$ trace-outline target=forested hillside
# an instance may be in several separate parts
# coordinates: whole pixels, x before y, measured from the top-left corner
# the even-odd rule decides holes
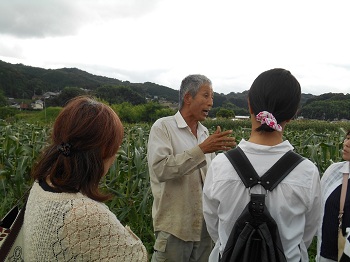
[[[0,97],[29,100],[36,96],[40,96],[47,92],[53,92],[60,93],[59,97],[46,101],[48,106],[61,106],[69,98],[76,95],[88,93],[99,97],[107,101],[111,104],[118,104],[127,102],[133,105],[143,104],[150,100],[161,101],[167,101],[170,103],[178,103],[178,91],[165,86],[150,82],[140,83],[132,83],[128,81],[122,81],[117,79],[94,75],[76,68],[46,69],[28,66],[21,64],[12,64],[0,61]],[[315,96],[311,94],[302,94],[301,105],[301,109],[297,116],[302,116],[305,118],[329,120],[344,119],[350,119],[350,94],[345,94],[327,93],[319,96]],[[232,92],[226,95],[215,93],[214,98],[214,107],[210,113],[210,117],[215,117],[219,111],[223,116],[242,115],[248,115],[247,106],[247,90],[241,93]],[[0,105],[5,103],[5,99],[0,99]]]

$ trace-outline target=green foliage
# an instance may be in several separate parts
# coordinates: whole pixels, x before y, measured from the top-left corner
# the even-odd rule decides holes
[[[82,88],[90,94],[99,96],[110,104],[128,102],[134,105],[144,103],[146,98],[154,101],[164,99],[171,102],[178,103],[178,88],[174,89],[164,86],[149,82],[141,83],[132,83],[106,77],[96,76],[75,68],[65,68],[52,70],[33,67],[20,64],[15,65],[0,61],[0,91],[3,91],[4,97],[11,97],[17,99],[31,99],[33,94],[41,95],[47,91],[58,92],[65,90],[63,95],[59,97],[47,99],[47,106],[62,106],[69,99],[77,95],[72,92],[68,92],[64,89],[72,87]],[[301,108],[299,115],[309,119],[329,120],[342,119],[350,119],[350,94],[334,93],[329,93],[318,96],[310,94],[301,94]],[[209,113],[209,117],[215,117],[218,111],[221,107],[235,111],[235,115],[247,115],[247,100],[248,90],[241,93],[232,92],[226,95],[215,93],[214,98],[214,104],[212,109]],[[117,92],[113,91],[112,93],[101,90],[102,87],[124,87]],[[0,95],[0,106],[3,104]],[[163,111],[160,115],[164,115]]]
[[[146,99],[138,93],[129,87],[121,86],[108,86],[106,85],[101,87],[97,88],[96,92],[96,96],[106,101],[110,104],[120,104],[126,102],[130,103],[133,105],[143,104],[146,103]]]
[[[33,93],[42,94],[49,91],[56,92],[63,90],[66,87],[73,86],[93,90],[104,84],[108,84],[119,85],[123,83],[122,81],[106,77],[96,76],[75,68],[66,68],[51,70],[53,69],[45,69],[36,67],[26,66],[22,64],[12,64],[0,61],[0,89],[4,91],[4,95],[8,97],[19,98],[31,98]]]
[[[234,111],[233,111],[229,109],[224,108],[220,108],[217,112],[216,115],[216,117],[229,118],[234,118],[235,116],[235,115]]]
[[[150,212],[152,205],[152,195],[149,183],[149,174],[146,156],[147,152],[148,131],[150,127],[146,124],[144,127],[138,126],[130,126],[126,129],[124,141],[119,151],[115,162],[110,169],[104,181],[104,186],[108,191],[113,193],[116,197],[111,200],[108,204],[112,212],[116,213],[119,220],[123,221],[123,224],[127,224],[142,240],[149,252],[151,252],[154,241],[154,235],[152,225],[152,217]]]
[[[6,97],[5,98],[4,94],[2,90],[0,90],[0,107],[3,107],[7,105],[8,103]]]
[[[121,104],[116,104],[110,105],[113,109],[118,115],[123,123],[128,123],[153,122],[159,118],[165,116],[172,115],[176,112],[169,108],[165,107],[160,104],[155,102],[151,102],[144,104],[133,106],[129,103],[125,102]]]
[[[34,124],[38,122],[41,123],[53,123],[56,118],[61,110],[63,108],[59,107],[48,107],[41,111],[21,111],[14,116],[17,121],[21,121],[25,120],[27,122]]]
[[[30,170],[39,152],[46,144],[48,136],[49,128],[45,126],[30,124],[23,122],[18,122],[10,124],[2,120],[0,123],[0,132],[2,135],[0,138],[0,199],[2,199],[2,204],[0,210],[1,217],[10,208],[29,186],[30,182]]]
[[[150,98],[158,97],[159,98],[164,98],[168,101],[174,102],[178,102],[178,90],[175,90],[171,88],[153,83],[149,82],[145,82],[142,86],[142,89],[143,87],[145,93],[149,94]]]
[[[233,112],[234,110],[235,115],[249,115],[249,114],[248,110],[238,106],[237,105],[230,102],[227,102],[223,104],[223,108],[232,110]],[[237,103],[239,104],[238,100]]]
[[[217,126],[220,126],[222,130],[235,130],[238,128],[246,128],[250,129],[251,125],[251,124],[250,120],[238,120],[234,121],[230,119],[226,119],[220,118],[215,120],[209,119],[203,121],[203,124],[210,130],[215,130]]]
[[[151,254],[154,239],[151,212],[153,198],[151,193],[147,160],[147,146],[148,136],[151,124],[130,124],[124,123],[125,133],[123,143],[112,166],[107,174],[101,182],[102,189],[114,194],[114,198],[106,203],[116,215],[123,225],[128,225],[141,239]],[[25,121],[9,122],[0,120],[0,171],[0,198],[2,202],[0,209],[0,217],[2,217],[25,191],[32,182],[29,175],[32,166],[39,153],[47,143],[50,134],[51,124],[34,120],[34,113],[32,123]],[[335,125],[324,121],[312,121],[308,126],[307,121],[291,121],[284,133],[284,139],[288,139],[298,152],[315,163],[322,174],[328,165],[341,160],[341,146],[345,133],[350,127],[350,123],[341,127],[341,123]],[[248,139],[251,131],[249,120],[239,120],[235,121],[222,119],[218,120],[207,120],[202,123],[213,133],[218,125],[222,126],[222,130],[233,129],[233,134],[238,142],[242,139]],[[314,240],[309,250],[310,261],[314,261],[316,250],[316,241]],[[149,110],[155,112],[163,109],[156,103],[149,106]],[[53,115],[59,112],[60,108],[48,108],[47,115]]]
[[[289,140],[294,147],[296,152],[310,159],[318,168],[321,175],[322,175],[329,165],[333,164],[331,163],[342,161],[342,157],[341,153],[343,141],[345,136],[346,132],[343,128],[339,128],[333,131],[325,130],[321,133],[315,133],[312,129],[308,129],[303,131],[288,131],[284,132],[284,139]]]
[[[288,123],[285,130],[283,139],[289,141],[294,146],[296,151],[305,157],[310,159],[318,168],[321,175],[322,175],[328,166],[333,163],[341,161],[342,157],[341,156],[342,145],[345,135],[350,128],[350,122],[342,122],[334,123],[323,121],[305,121],[294,120]],[[238,143],[242,139],[248,140],[251,132],[250,120],[239,120],[235,121],[224,119],[219,119],[217,120],[207,120],[203,123],[211,132],[215,131],[217,126],[220,126],[222,130],[234,130],[233,135]]]
[[[313,119],[331,120],[338,119],[350,119],[350,94],[340,94],[328,93],[309,99],[303,107],[300,113],[303,117]]]
[[[321,133],[325,130],[336,131],[340,128],[342,128],[346,130],[350,129],[350,122],[341,122],[343,121],[334,122],[315,120],[291,120],[286,126],[286,130],[293,130],[297,131],[312,130],[317,133]],[[249,119],[247,120],[245,119],[233,121],[230,119],[218,119],[214,120],[212,119],[208,119],[203,122],[204,126],[205,125],[209,128],[215,127],[219,125],[223,130],[227,130],[232,129],[234,130],[239,127],[249,128],[251,127],[251,123]]]
[[[14,108],[6,107],[0,107],[0,119],[6,120],[13,117],[14,116],[18,113],[18,109]]]
[[[75,97],[82,95],[86,95],[88,93],[82,89],[78,87],[65,87],[62,91],[55,99],[57,102],[56,101],[56,106],[63,106],[70,100]]]

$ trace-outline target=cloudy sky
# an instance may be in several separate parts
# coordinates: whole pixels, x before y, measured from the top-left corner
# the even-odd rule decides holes
[[[167,86],[177,90],[182,79],[189,74],[203,73],[213,81],[214,91],[219,93],[240,92],[247,90],[258,74],[271,68],[280,67],[290,70],[297,78],[301,84],[303,93],[318,95],[329,92],[338,93],[350,93],[350,5],[349,1],[298,0],[156,0],[0,0],[0,60],[11,63],[21,63],[31,66],[53,69],[67,67],[75,67],[96,75],[100,75],[140,83],[148,81]]]

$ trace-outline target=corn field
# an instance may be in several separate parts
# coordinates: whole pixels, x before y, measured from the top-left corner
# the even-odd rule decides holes
[[[124,140],[114,163],[107,174],[101,182],[101,188],[115,196],[112,200],[106,203],[112,211],[124,225],[129,225],[134,232],[140,237],[151,255],[154,241],[151,212],[152,200],[147,162],[146,158],[148,135],[151,125],[147,124],[125,125]],[[0,197],[1,201],[0,212],[0,218],[8,211],[31,185],[30,172],[33,163],[41,150],[48,142],[51,126],[47,124],[18,122],[12,123],[0,120]],[[343,139],[346,132],[350,127],[350,123],[329,128],[323,123],[313,123],[313,125],[307,124],[308,127],[296,125],[284,132],[284,138],[289,140],[297,152],[313,161],[319,169],[321,175],[330,164],[341,160],[341,152]],[[234,125],[218,121],[204,121],[210,132],[213,132],[218,124],[225,129],[233,129],[237,142],[243,138],[248,140],[250,133],[249,123],[236,121]],[[309,249],[310,261],[314,261],[315,249],[315,242]]]

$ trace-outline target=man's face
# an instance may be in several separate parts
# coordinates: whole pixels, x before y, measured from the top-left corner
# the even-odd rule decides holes
[[[347,161],[350,161],[350,134],[348,134],[345,139],[343,145],[343,159]]]
[[[200,88],[198,92],[195,97],[191,98],[190,110],[193,116],[197,121],[201,121],[205,120],[208,115],[209,112],[213,105],[213,96],[214,94],[212,89],[210,85],[206,84],[205,84],[200,87]]]

